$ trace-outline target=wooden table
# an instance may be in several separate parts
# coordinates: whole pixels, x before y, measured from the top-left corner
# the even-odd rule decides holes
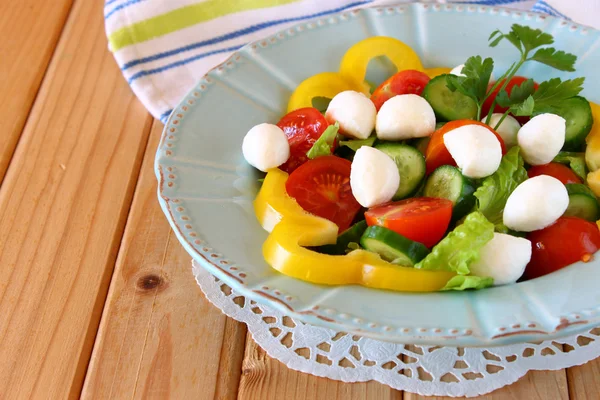
[[[156,199],[156,181],[151,167],[163,124],[153,119],[130,91],[106,45],[102,0],[3,0],[0,9],[0,326],[0,398],[60,399],[82,397],[87,399],[132,398],[304,399],[331,398],[417,399],[421,396],[398,392],[376,382],[345,384],[292,371],[269,357],[248,337],[245,326],[228,318],[206,301],[191,274],[190,259],[173,235]],[[532,372],[513,385],[482,398],[489,399],[600,399],[600,360],[583,366],[554,372]]]

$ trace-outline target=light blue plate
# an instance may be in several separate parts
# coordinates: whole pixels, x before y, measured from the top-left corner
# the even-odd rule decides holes
[[[328,287],[311,284],[284,276],[271,269],[263,260],[261,248],[267,234],[258,223],[252,209],[252,202],[259,188],[255,171],[244,161],[241,150],[242,138],[253,125],[267,121],[274,123],[283,115],[291,92],[302,80],[318,72],[337,71],[344,51],[357,42],[375,34],[399,38],[415,49],[426,67],[456,66],[472,55],[492,56],[503,69],[518,55],[507,42],[494,49],[488,47],[487,37],[497,28],[507,32],[513,23],[527,24],[553,34],[558,48],[578,55],[577,74],[560,74],[562,78],[587,76],[584,95],[593,101],[600,102],[600,32],[548,16],[479,6],[410,4],[397,7],[349,12],[302,24],[247,46],[205,76],[173,112],[164,131],[156,159],[156,172],[159,182],[159,201],[177,237],[192,257],[208,270],[244,296],[282,311],[301,321],[383,340],[406,343],[443,345],[488,346],[551,339],[580,332],[600,323],[600,257],[587,264],[579,263],[548,276],[524,283],[467,293],[410,294],[375,290],[357,286]],[[549,68],[530,63],[520,73],[542,81],[558,73]]]

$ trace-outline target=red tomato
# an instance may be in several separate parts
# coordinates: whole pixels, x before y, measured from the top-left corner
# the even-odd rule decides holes
[[[483,126],[490,130],[499,140],[502,150],[502,154],[506,154],[506,148],[503,140],[500,135],[487,125],[478,121],[470,120],[458,120],[449,122],[433,133],[429,142],[425,153],[426,161],[426,170],[428,175],[441,165],[451,165],[456,166],[456,163],[447,149],[444,143],[443,138],[444,134],[460,127],[473,124]]]
[[[311,213],[329,220],[337,224],[340,232],[346,229],[350,226],[361,206],[353,196],[350,184],[351,161],[334,156],[322,156],[308,161],[296,169],[289,177],[286,183],[286,190],[289,196],[293,197],[304,210]]]
[[[575,183],[582,183],[581,179],[569,168],[559,163],[552,162],[545,165],[540,165],[531,167],[528,171],[529,178],[541,175],[547,175],[555,178],[559,180],[564,184]]]
[[[412,198],[375,207],[368,210],[365,214],[367,224],[370,226],[376,225],[385,227],[394,231],[411,240],[423,243],[426,247],[431,248],[442,239],[448,228],[452,214],[452,202],[446,199],[422,197],[420,198]]]
[[[497,88],[486,100],[482,106],[482,115],[487,116],[491,107],[503,84],[504,79]],[[510,94],[514,86],[519,86],[528,79],[524,77],[520,76],[514,76],[509,82],[506,87],[507,94]],[[496,105],[494,109],[494,113],[503,113],[508,109]],[[526,123],[529,119],[529,117],[514,117],[522,124]],[[539,85],[536,83],[533,84],[536,91]]]
[[[284,116],[277,124],[287,136],[290,147],[290,156],[287,162],[280,166],[279,168],[289,173],[293,171],[308,160],[306,154],[328,126],[328,123],[322,114],[316,109],[311,107],[307,107],[293,111]]]
[[[600,247],[600,232],[597,225],[581,218],[571,217],[561,217],[556,223],[544,229],[532,232],[527,237],[532,243],[532,258],[525,271],[525,278],[532,279],[551,273],[578,261],[589,261],[591,257]]]
[[[371,96],[371,98],[378,111],[385,101],[397,95],[406,94],[413,94],[420,95],[430,79],[429,76],[422,72],[415,70],[406,70],[396,73],[385,81],[375,90]]]

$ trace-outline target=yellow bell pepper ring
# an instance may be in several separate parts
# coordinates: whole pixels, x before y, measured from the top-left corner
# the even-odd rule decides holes
[[[284,191],[288,174],[278,169],[274,169],[268,172],[262,187],[254,203],[255,212],[260,223],[267,231],[271,232],[263,246],[263,257],[273,268],[286,275],[312,283],[332,285],[358,284],[373,288],[412,292],[428,292],[441,290],[455,274],[451,272],[427,271],[394,265],[383,260],[376,254],[363,250],[356,250],[344,256],[324,255],[308,249],[303,246],[317,246],[336,243],[338,228],[333,222],[307,213]]]
[[[590,102],[591,109],[594,122],[591,130],[586,139],[587,146],[586,148],[585,155],[586,163],[590,171],[595,171],[600,169],[600,105]]]
[[[587,183],[590,188],[594,194],[598,197],[600,197],[600,170],[597,170],[592,172],[588,173],[587,178]]]
[[[432,79],[440,75],[447,74],[449,74],[451,70],[450,68],[442,67],[436,67],[438,68],[433,68],[425,69],[425,73]]]
[[[313,107],[313,99],[317,97],[323,97],[331,99],[340,92],[351,90],[362,92],[366,95],[370,95],[368,89],[362,84],[345,78],[337,72],[324,72],[312,76],[303,81],[293,92],[288,102],[287,113],[305,107]]]
[[[399,40],[390,37],[376,36],[361,41],[352,46],[343,56],[340,66],[340,74],[345,78],[351,81],[363,83],[365,79],[368,65],[372,59],[381,56],[387,56],[399,71],[410,69],[424,71],[419,57],[415,51],[409,46]]]

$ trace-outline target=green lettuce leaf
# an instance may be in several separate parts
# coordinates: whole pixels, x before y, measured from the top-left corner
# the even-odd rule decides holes
[[[341,146],[345,146],[356,152],[359,148],[363,146],[367,146],[372,147],[376,139],[376,135],[373,135],[369,137],[370,138],[359,140],[354,140],[340,141],[339,144]]]
[[[497,171],[490,176],[485,178],[479,188],[475,191],[474,195],[477,199],[477,209],[491,222],[497,226],[501,226],[503,222],[503,211],[509,196],[519,184],[527,179],[527,172],[524,167],[524,163],[523,159],[519,154],[520,149],[514,146],[503,158]]]
[[[447,284],[440,291],[448,291],[452,290],[457,291],[462,291],[470,289],[474,289],[475,290],[487,288],[492,286],[494,280],[490,277],[468,276],[461,275],[457,275],[449,280]]]
[[[458,226],[433,248],[431,253],[414,266],[418,269],[453,271],[460,275],[467,275],[471,272],[469,268],[471,264],[479,259],[480,249],[493,238],[494,230],[494,225],[486,219],[482,213],[476,211],[468,215],[462,224]]]
[[[587,173],[588,173],[586,164],[585,159],[585,153],[567,152],[559,152],[559,154],[555,157],[553,161],[563,164],[568,164],[573,171],[586,183]]]
[[[339,129],[339,125],[336,121],[335,125],[329,125],[326,129],[322,134],[315,142],[311,148],[306,154],[309,159],[313,159],[321,156],[332,155],[332,147]]]

